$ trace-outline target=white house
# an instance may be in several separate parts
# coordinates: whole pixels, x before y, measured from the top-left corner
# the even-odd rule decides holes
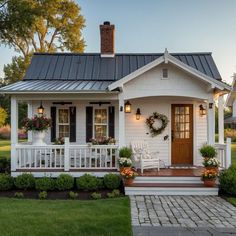
[[[230,93],[229,93],[227,97],[226,104],[228,107],[232,107],[232,116],[225,119],[225,125],[230,128],[235,129],[236,129],[236,79],[234,78],[232,85],[232,89]]]
[[[207,52],[193,53],[170,53],[166,50],[162,53],[115,53],[114,46],[114,26],[107,22],[100,26],[101,38],[101,52],[80,54],[74,53],[35,53],[23,81],[18,82],[1,88],[1,93],[11,94],[11,140],[11,169],[13,177],[23,172],[31,172],[38,176],[49,174],[55,176],[63,172],[69,172],[75,176],[90,171],[98,175],[117,170],[117,148],[130,145],[132,140],[146,140],[149,144],[151,151],[159,151],[159,157],[167,166],[176,165],[187,165],[198,166],[202,164],[199,149],[204,143],[215,144],[215,102],[218,101],[219,107],[219,142],[216,146],[220,149],[221,157],[229,158],[223,162],[226,167],[230,164],[229,151],[224,143],[223,122],[223,96],[230,91],[230,87],[223,82],[211,54]],[[44,106],[44,115],[52,119],[52,126],[46,134],[45,145],[40,146],[32,144],[35,135],[29,132],[28,143],[19,144],[17,135],[18,101],[26,101],[28,105],[28,116],[33,117],[37,112],[40,105]],[[161,134],[152,137],[145,122],[154,112],[164,115],[169,119],[168,125]],[[112,137],[116,139],[116,145],[104,145],[94,146],[89,144],[91,139],[101,136]],[[62,145],[53,145],[57,137],[69,137],[70,141]],[[131,104],[131,112],[125,112],[126,104]],[[159,128],[162,124],[157,120],[154,125]]]

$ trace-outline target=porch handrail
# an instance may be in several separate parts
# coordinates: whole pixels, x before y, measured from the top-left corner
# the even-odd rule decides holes
[[[70,144],[69,142],[69,138],[65,138],[65,145],[55,145],[51,144],[47,145],[18,144],[15,145],[16,152],[15,161],[16,165],[16,169],[60,169],[68,172],[72,169],[117,169],[118,145],[96,145],[84,144],[86,145]]]
[[[215,147],[217,150],[217,157],[221,163],[221,166],[219,167],[226,169],[224,168],[229,168],[231,164],[231,138],[226,138],[226,143],[222,144],[223,143],[215,143]]]

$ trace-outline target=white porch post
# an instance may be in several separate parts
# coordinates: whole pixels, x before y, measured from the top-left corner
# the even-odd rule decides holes
[[[18,102],[16,98],[15,97],[11,97],[11,171],[16,171],[17,161],[16,145],[18,142]]]
[[[28,104],[28,118],[32,118],[33,116],[33,110],[32,101],[29,101]],[[28,131],[28,142],[32,142],[33,140],[33,135],[32,131]]]
[[[69,140],[69,138],[65,138],[64,149],[64,171],[69,171],[70,167],[70,163],[69,150],[69,143],[70,145]]]
[[[124,105],[124,101],[123,94],[119,94],[119,148],[123,147],[124,145],[125,147],[125,118]]]
[[[215,141],[215,108],[214,101],[209,101],[209,103],[207,103],[207,128],[208,144],[210,145],[214,145]],[[212,108],[209,107],[211,102],[212,106]]]
[[[226,160],[225,167],[228,168],[231,166],[231,138],[226,138]]]
[[[224,144],[224,102],[223,97],[222,95],[218,97],[218,128],[219,142],[220,144]]]

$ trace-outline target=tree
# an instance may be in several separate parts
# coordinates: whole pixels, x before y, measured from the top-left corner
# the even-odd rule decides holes
[[[4,2],[4,6],[0,12],[0,22],[1,26],[0,39],[3,43],[15,49],[21,55],[17,57],[13,57],[12,62],[4,67],[5,79],[8,84],[22,79],[29,64],[33,52],[48,52],[63,51],[82,52],[84,51],[85,43],[81,32],[85,25],[84,17],[80,13],[80,8],[74,1],[68,0],[9,0]]]
[[[0,108],[0,126],[1,128],[4,124],[5,125],[6,120],[8,115],[7,116],[7,111],[1,107]]]

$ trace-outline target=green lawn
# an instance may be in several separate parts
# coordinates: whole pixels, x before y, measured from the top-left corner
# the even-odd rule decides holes
[[[5,157],[9,158],[10,156],[10,141],[8,140],[0,140],[0,159],[1,157]]]
[[[232,152],[231,154],[232,160],[232,164],[235,165],[236,165],[236,143],[232,143],[232,150],[231,148]]]
[[[78,236],[80,235],[85,236],[100,236],[104,235],[115,236],[131,236],[130,204],[128,198],[124,197],[124,198],[85,201],[61,200],[47,200],[43,201],[37,200],[0,199],[0,235],[3,236],[13,235],[22,236],[42,236],[40,235],[57,236],[63,235]]]
[[[230,203],[236,207],[236,198],[231,197],[231,198],[226,199],[230,202]]]

